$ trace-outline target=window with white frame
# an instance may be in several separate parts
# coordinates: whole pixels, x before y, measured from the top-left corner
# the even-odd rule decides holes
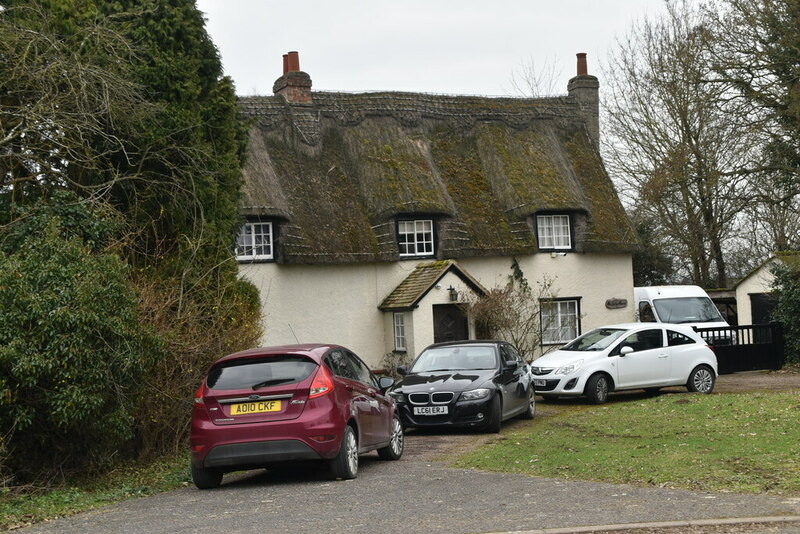
[[[405,313],[393,313],[394,329],[394,347],[396,351],[406,351]]]
[[[569,215],[538,215],[537,219],[538,245],[540,249],[551,249],[565,250],[572,249],[570,227],[570,219]]]
[[[427,220],[402,220],[397,222],[399,251],[401,257],[418,256],[430,256],[434,255],[434,240],[433,221],[429,219]]]
[[[542,341],[542,345],[566,343],[579,335],[579,311],[578,300],[551,300],[549,301],[541,301],[541,308],[540,315],[541,319]]]
[[[237,260],[269,260],[274,259],[273,248],[273,227],[271,222],[248,222],[242,226],[237,237],[236,256]]]

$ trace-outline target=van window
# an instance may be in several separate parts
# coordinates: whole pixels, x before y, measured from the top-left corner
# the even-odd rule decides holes
[[[649,302],[640,302],[639,307],[639,318],[640,322],[657,322],[653,311],[651,306]]]
[[[679,323],[721,322],[723,319],[718,310],[711,300],[707,297],[682,297],[674,298],[654,299],[653,303],[661,321],[667,323]]]

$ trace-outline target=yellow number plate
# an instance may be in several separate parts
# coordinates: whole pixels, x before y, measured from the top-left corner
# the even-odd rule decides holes
[[[257,413],[274,412],[280,411],[282,406],[282,400],[270,400],[268,401],[260,401],[235,404],[231,405],[231,415],[244,415]]]

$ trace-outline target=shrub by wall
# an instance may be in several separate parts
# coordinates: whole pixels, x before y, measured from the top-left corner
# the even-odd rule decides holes
[[[784,330],[786,359],[787,363],[800,362],[800,266],[777,265],[772,268],[775,278],[773,285],[778,301],[776,308],[772,312],[773,318],[781,323]]]
[[[143,333],[139,323],[136,295],[128,281],[126,266],[116,255],[95,251],[58,216],[40,214],[27,218],[27,235],[14,242],[13,250],[0,251],[0,423],[0,434],[4,439],[7,466],[18,480],[24,480],[72,469],[101,467],[132,436],[133,424],[132,412],[146,361],[156,354],[157,346],[153,338]]]

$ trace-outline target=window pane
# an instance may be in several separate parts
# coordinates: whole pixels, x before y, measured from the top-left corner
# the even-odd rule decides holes
[[[567,342],[575,338],[579,335],[578,323],[578,303],[575,299],[566,301],[547,301],[541,302],[541,318],[542,340],[542,344],[555,344]]]
[[[273,255],[272,232],[272,223],[247,223],[243,225],[237,238],[236,256],[240,259],[272,259]]]
[[[405,316],[403,313],[394,313],[394,330],[395,346],[395,350],[406,350],[405,329],[404,320]]]
[[[542,215],[537,217],[538,242],[540,248],[547,248],[566,249],[571,248],[570,228],[568,215]]]
[[[434,253],[433,240],[433,220],[415,220],[413,221],[398,221],[397,225],[398,231],[398,238],[399,252],[401,256],[426,255],[431,255]]]

